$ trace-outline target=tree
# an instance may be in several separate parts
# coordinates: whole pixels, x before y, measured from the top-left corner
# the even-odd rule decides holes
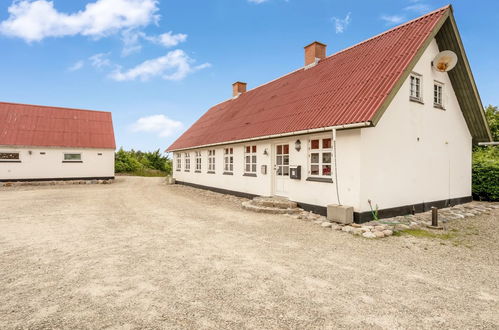
[[[486,118],[490,128],[493,140],[494,141],[499,141],[499,107],[490,105],[485,109],[485,112]]]

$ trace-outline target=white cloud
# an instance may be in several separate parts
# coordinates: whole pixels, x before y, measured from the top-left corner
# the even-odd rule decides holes
[[[155,37],[146,37],[146,39],[154,43],[162,45],[166,47],[172,47],[176,46],[180,43],[185,42],[187,39],[187,34],[183,34],[181,33],[175,34],[171,31],[167,32]]]
[[[386,25],[396,25],[401,23],[407,19],[403,16],[399,15],[384,15],[380,17],[382,18],[381,19],[385,21]]]
[[[72,72],[80,70],[84,65],[84,61],[82,60],[75,62],[73,65],[68,68],[68,71]]]
[[[108,57],[109,57],[110,53],[99,53],[89,57],[90,62],[92,66],[98,69],[102,69],[102,68],[111,66],[112,64]]]
[[[430,7],[428,4],[422,3],[415,3],[415,4],[405,7],[404,10],[411,11],[418,13],[423,14],[430,11]]]
[[[267,0],[248,0],[248,2],[258,4],[259,4],[269,1]]]
[[[180,33],[175,34],[171,31],[155,36],[147,36],[144,32],[140,31],[130,30],[126,30],[122,32],[122,40],[124,44],[124,47],[122,51],[122,56],[127,56],[131,54],[139,51],[142,49],[141,40],[142,39],[146,40],[152,43],[163,46],[167,48],[173,47],[187,40],[188,35]]]
[[[183,124],[179,121],[173,120],[164,115],[154,115],[140,118],[132,125],[131,130],[134,132],[141,132],[156,133],[160,137],[167,137],[171,135],[176,131],[182,128]]]
[[[156,16],[158,0],[100,0],[87,4],[83,10],[70,14],[60,12],[55,9],[53,1],[41,0],[30,1],[26,0],[14,0],[8,9],[9,17],[0,23],[0,33],[8,36],[21,38],[28,42],[39,41],[49,37],[58,37],[80,35],[98,38],[126,29],[140,27],[155,23],[159,20],[159,15]]]
[[[143,62],[135,67],[123,72],[119,66],[109,77],[117,81],[130,81],[138,79],[138,80],[145,81],[155,77],[160,77],[166,80],[180,80],[186,77],[187,75],[199,70],[209,67],[209,63],[202,64],[197,66],[192,65],[194,61],[182,50],[178,49],[169,52],[164,56],[153,59],[147,60]]]
[[[333,17],[332,20],[335,24],[335,30],[337,34],[339,33],[343,33],[347,26],[350,24],[351,20],[351,14],[350,12],[345,16],[346,17],[342,19],[335,17]]]

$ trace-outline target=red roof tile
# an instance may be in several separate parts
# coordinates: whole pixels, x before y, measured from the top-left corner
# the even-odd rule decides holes
[[[20,104],[0,102],[0,145],[31,146],[70,147],[93,148],[107,148],[116,149],[111,112],[107,112],[73,109]]]
[[[319,128],[365,122],[371,120],[409,64],[442,17],[451,7],[447,6],[419,18],[394,28],[368,40],[323,59],[315,66],[306,70],[302,68],[285,76],[242,94],[237,98],[228,100],[211,108],[166,150],[170,151],[206,145]]]

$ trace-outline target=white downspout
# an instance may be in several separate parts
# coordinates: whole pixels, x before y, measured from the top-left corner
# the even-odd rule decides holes
[[[335,182],[337,198],[338,205],[341,205],[339,194],[338,178],[337,159],[336,153],[337,154],[336,149],[337,151],[336,142],[336,128],[333,128],[332,130],[333,144],[333,150],[334,164]]]

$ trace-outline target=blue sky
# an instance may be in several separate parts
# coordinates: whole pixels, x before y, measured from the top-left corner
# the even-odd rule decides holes
[[[303,66],[303,46],[315,40],[326,43],[331,54],[431,10],[444,6],[448,1],[403,0],[369,1],[298,0],[185,0],[180,1],[156,0],[2,0],[0,6],[0,101],[112,111],[117,144],[125,147],[145,150],[164,149],[211,106],[231,97],[231,83],[244,80],[252,88]],[[452,3],[460,31],[484,105],[499,104],[499,60],[499,1],[476,1],[460,0]]]

